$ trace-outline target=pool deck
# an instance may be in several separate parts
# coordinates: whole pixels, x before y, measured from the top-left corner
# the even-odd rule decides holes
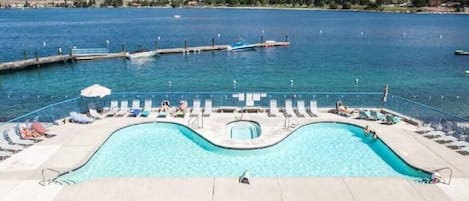
[[[451,185],[439,184],[435,185],[423,184],[401,178],[389,177],[289,177],[251,178],[251,184],[239,184],[236,178],[117,178],[96,179],[73,185],[51,184],[43,187],[37,183],[41,180],[41,169],[50,168],[61,171],[68,171],[83,164],[113,132],[123,127],[140,123],[160,121],[180,123],[186,125],[197,120],[193,118],[157,118],[153,116],[146,118],[123,117],[107,118],[83,125],[70,123],[50,127],[51,133],[55,133],[59,136],[44,140],[16,154],[0,163],[0,200],[41,200],[48,201],[77,200],[236,200],[339,200],[362,201],[386,200],[459,201],[469,200],[469,156],[463,156],[444,146],[415,133],[416,127],[404,122],[393,125],[384,125],[376,122],[344,117],[322,111],[318,117],[292,118],[291,122],[299,126],[285,129],[285,117],[270,117],[265,113],[213,113],[208,117],[203,117],[203,128],[192,128],[216,145],[243,148],[270,146],[282,140],[303,124],[326,121],[351,123],[362,126],[369,125],[378,132],[378,136],[402,158],[412,165],[429,171],[444,167],[450,167],[453,171],[453,179]],[[262,128],[262,137],[250,142],[231,140],[224,134],[226,123],[240,118],[259,122]],[[49,178],[54,176],[53,172],[46,172]]]

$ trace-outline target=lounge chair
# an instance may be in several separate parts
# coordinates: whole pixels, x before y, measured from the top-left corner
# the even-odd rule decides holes
[[[287,99],[286,101],[285,99],[285,113],[287,117],[293,117],[294,111],[292,105],[292,101],[291,99]]]
[[[71,120],[72,122],[77,123],[90,123],[94,121],[95,120],[84,115],[80,114],[76,112],[70,112]]]
[[[9,139],[11,143],[20,145],[27,146],[34,144],[34,141],[30,140],[21,139],[19,135],[16,133],[15,129],[11,128],[5,131],[4,130],[4,135],[8,136]]]
[[[15,144],[10,144],[4,137],[0,137],[0,148],[3,150],[13,151],[15,153],[22,150],[25,147]]]
[[[188,109],[189,111],[188,105],[186,100],[181,100],[179,103],[179,105],[174,114],[175,117],[180,117],[185,118],[185,114],[186,116]]]
[[[459,150],[457,150],[457,152],[463,155],[468,155],[469,153],[469,146],[465,146],[467,147],[464,147]]]
[[[357,119],[363,119],[368,120],[372,119],[371,114],[369,110],[359,110],[359,113]]]
[[[297,116],[302,117],[306,117],[307,115],[307,114],[304,104],[304,100],[298,100],[297,103]]]
[[[111,100],[110,106],[108,111],[106,112],[105,116],[115,116],[119,110],[118,103],[118,101],[116,100]]]
[[[119,111],[116,114],[116,116],[123,116],[127,115],[128,111],[128,101],[126,100],[121,100],[121,103]]]
[[[400,117],[389,114],[386,114],[385,117],[386,123],[391,125],[394,124],[398,123],[402,120],[401,119]]]
[[[152,106],[152,100],[150,99],[146,99],[144,102],[144,108],[141,114],[141,116],[145,117],[149,117],[151,112]]]
[[[48,133],[48,130],[39,122],[33,122],[32,126],[31,124],[31,129],[32,129],[38,133],[48,138],[56,136],[56,134],[54,134]]]
[[[277,106],[277,100],[275,99],[271,99],[270,101],[270,105],[269,114],[268,112],[269,117],[276,117],[280,112]]]
[[[161,103],[161,107],[157,116],[157,118],[165,118],[168,114],[169,112],[170,114],[170,102],[167,100],[163,100]]]
[[[317,106],[317,101],[315,100],[310,100],[310,102],[309,111],[308,111],[310,116],[312,117],[316,117],[320,114],[319,113]]]
[[[386,119],[385,115],[380,112],[373,110],[370,111],[371,117],[372,119],[370,120],[374,120],[385,121]]]
[[[431,139],[440,137],[446,135],[443,131],[433,131],[423,134],[423,136],[428,138]]]
[[[464,140],[457,141],[449,143],[447,146],[454,149],[460,149],[464,147],[468,147],[469,145],[469,137],[465,137]]]
[[[193,99],[193,107],[191,112],[191,116],[198,116],[201,112],[200,101],[199,99],[195,99],[194,101]]]
[[[454,133],[453,135],[450,134],[441,136],[435,139],[436,142],[443,143],[443,144],[450,143],[458,141],[464,141],[465,138],[467,138],[467,135],[462,134],[458,133]]]
[[[337,101],[339,102],[336,102],[336,114],[340,115],[341,116],[350,117],[351,115],[351,113],[349,113],[342,110],[346,110],[347,109],[343,104],[341,101]]]
[[[97,119],[103,119],[104,117],[104,116],[98,113],[96,109],[93,109],[89,108],[89,113],[92,118]]]
[[[133,100],[132,101],[132,106],[130,110],[130,116],[135,117],[139,117],[142,110],[140,107],[140,101],[139,99],[135,99]]]
[[[36,132],[30,128],[31,124],[27,123],[20,124],[20,123],[16,125],[14,129],[16,134],[21,138],[19,139],[30,140],[31,140],[35,142],[39,142],[43,140],[39,138],[43,136],[38,133],[34,133]],[[28,120],[27,122],[29,122]]]
[[[6,151],[0,151],[0,156],[1,160],[3,160],[11,156],[13,153]]]
[[[210,113],[211,115],[213,109],[212,108],[212,101],[211,99],[207,99],[206,98],[203,112],[203,116],[210,116]]]

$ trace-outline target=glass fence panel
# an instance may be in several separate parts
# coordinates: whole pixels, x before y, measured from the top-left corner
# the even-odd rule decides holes
[[[122,99],[128,101],[128,108],[132,108],[132,100],[136,99],[140,101],[139,107],[143,109],[145,100],[152,100],[152,108],[159,108],[163,100],[169,101],[171,107],[177,107],[181,100],[187,101],[189,107],[193,107],[193,103],[195,99],[200,100],[200,107],[205,107],[205,100],[212,100],[212,108],[223,107],[258,107],[269,108],[271,99],[277,99],[277,108],[284,108],[286,100],[292,100],[292,107],[296,108],[299,100],[304,101],[305,108],[310,107],[310,100],[316,101],[319,108],[335,108],[337,101],[341,101],[347,106],[353,108],[386,108],[407,116],[427,122],[434,122],[444,120],[448,120],[468,122],[466,118],[442,111],[415,101],[390,94],[386,102],[383,102],[383,94],[379,92],[323,92],[319,93],[315,92],[149,92],[145,93],[115,93],[103,98],[90,98],[80,97],[68,99],[52,104],[46,106],[34,111],[10,120],[4,125],[14,123],[37,120],[41,122],[47,122],[51,123],[69,116],[72,111],[87,113],[89,107],[94,107],[99,110],[110,106],[111,100],[117,100],[120,108]],[[11,97],[17,100],[15,107],[20,107],[28,99],[21,97]]]

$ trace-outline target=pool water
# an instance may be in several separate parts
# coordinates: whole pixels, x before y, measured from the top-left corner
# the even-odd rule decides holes
[[[80,182],[96,178],[115,177],[237,177],[245,170],[249,170],[252,176],[272,177],[279,176],[326,176],[349,177],[361,176],[366,177],[402,177],[414,179],[429,178],[428,174],[410,167],[398,157],[382,142],[363,135],[361,128],[347,124],[329,123],[317,123],[304,126],[298,129],[291,135],[277,145],[263,149],[249,150],[234,150],[221,148],[211,144],[184,126],[168,123],[149,123],[124,128],[112,134],[109,138],[84,166],[72,172],[59,177],[58,181]]]
[[[261,130],[259,124],[255,122],[247,121],[235,121],[227,124],[226,130],[231,139],[240,140],[249,140],[254,139],[260,137],[261,133]]]

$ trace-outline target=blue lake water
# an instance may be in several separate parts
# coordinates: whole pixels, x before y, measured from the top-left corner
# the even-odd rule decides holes
[[[369,135],[364,136],[362,128],[344,124],[330,123],[319,123],[304,126],[277,145],[267,148],[255,150],[233,150],[216,147],[185,127],[179,125],[167,123],[152,123],[133,126],[122,129],[114,133],[92,157],[84,166],[59,178],[60,181],[80,182],[96,178],[113,177],[237,177],[245,170],[249,170],[253,176],[269,177],[282,176],[298,176],[369,177],[401,177],[420,180],[428,178],[429,174],[411,167],[394,154],[386,145],[379,140],[375,140]]]
[[[381,91],[385,83],[389,83],[391,93],[410,98],[464,116],[469,116],[469,76],[464,75],[464,71],[469,69],[469,56],[454,56],[455,49],[469,49],[469,15],[430,15],[321,11],[214,9],[153,9],[50,9],[0,10],[0,62],[22,59],[25,49],[30,57],[37,51],[42,55],[55,54],[60,46],[65,51],[74,46],[81,48],[106,47],[119,52],[124,42],[127,50],[136,50],[140,46],[151,49],[159,36],[159,48],[183,47],[186,39],[190,46],[211,44],[212,37],[220,44],[231,44],[241,37],[251,42],[259,42],[263,31],[264,39],[282,41],[287,33],[291,46],[284,48],[270,48],[241,53],[215,52],[186,55],[167,55],[144,62],[131,62],[120,59],[93,61],[80,61],[72,64],[56,65],[45,68],[0,74],[0,118],[10,118],[47,104],[78,95],[81,89],[96,82],[111,88],[116,92],[133,91],[145,92],[153,91],[233,91],[233,80],[237,81],[236,91]],[[294,80],[294,87],[290,86],[289,80]],[[178,20],[173,15],[182,15]],[[358,77],[359,85],[354,83]]]

